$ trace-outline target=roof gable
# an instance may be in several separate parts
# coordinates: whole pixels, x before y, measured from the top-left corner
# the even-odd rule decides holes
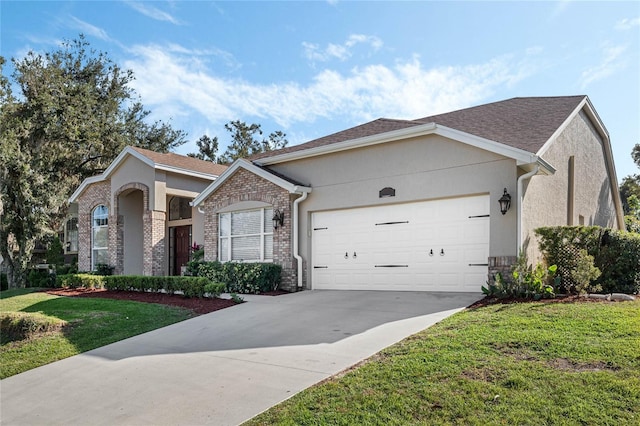
[[[105,180],[110,177],[125,160],[130,156],[136,158],[145,164],[157,170],[162,170],[203,179],[214,180],[227,169],[227,166],[221,165],[198,159],[171,153],[159,153],[138,147],[126,146],[102,174],[90,177],[84,180],[72,195],[68,201],[72,203],[76,201],[88,185]]]
[[[243,159],[238,159],[216,180],[210,184],[207,188],[194,199],[190,205],[198,207],[212,194],[219,188],[240,168],[244,169],[285,189],[291,193],[300,193],[311,192],[311,188],[300,184],[268,169],[257,165]]]
[[[249,159],[261,163],[272,163],[268,158],[275,157],[286,159],[294,157],[294,153],[306,151],[329,152],[332,145],[337,147],[346,142],[388,133],[409,134],[413,131],[421,132],[424,125],[431,123],[486,140],[495,142],[535,155],[554,136],[556,132],[587,98],[583,95],[577,96],[551,97],[529,97],[515,98],[414,120],[395,120],[382,118],[302,144],[256,155]]]
[[[568,96],[566,97],[537,97],[515,98],[456,111],[422,118],[414,121],[422,123],[433,122],[490,140],[536,154],[576,109],[586,96]]]

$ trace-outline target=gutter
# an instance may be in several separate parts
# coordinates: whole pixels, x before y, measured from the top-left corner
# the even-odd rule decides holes
[[[302,288],[302,278],[303,260],[299,252],[299,204],[303,202],[308,196],[309,191],[304,191],[302,195],[295,200],[293,204],[293,255],[297,262],[297,285],[298,289]]]
[[[517,251],[516,252],[518,256],[522,250],[522,215],[523,189],[523,182],[528,179],[537,174],[540,168],[540,164],[535,164],[534,168],[532,171],[518,177],[517,182],[517,192],[518,196],[517,211]]]

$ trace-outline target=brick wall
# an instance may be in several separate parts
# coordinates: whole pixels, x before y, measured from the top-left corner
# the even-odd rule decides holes
[[[488,280],[491,284],[494,282],[496,273],[500,273],[502,277],[506,279],[510,279],[510,275],[512,267],[517,261],[517,256],[497,256],[495,257],[489,257],[488,260],[489,265],[488,268],[489,271]]]
[[[94,208],[99,205],[105,205],[109,210],[109,247],[112,247],[112,234],[111,229],[116,227],[112,225],[118,221],[112,217],[112,210],[110,204],[110,180],[89,185],[78,199],[78,269],[81,271],[87,271],[91,270],[91,215]],[[115,232],[113,232],[113,238],[115,238]]]
[[[274,263],[282,265],[282,283],[281,288],[291,291],[297,291],[297,275],[296,262],[292,254],[292,195],[283,188],[244,169],[240,168],[229,178],[204,203],[205,219],[205,260],[210,261],[217,260],[218,246],[218,211],[223,208],[242,201],[258,201],[270,204],[274,209],[278,209],[284,212],[284,225],[273,232],[273,251]]]

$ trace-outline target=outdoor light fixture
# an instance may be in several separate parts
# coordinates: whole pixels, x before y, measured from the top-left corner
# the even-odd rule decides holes
[[[278,229],[278,227],[282,227],[284,223],[284,212],[283,212],[278,209],[277,208],[274,212],[273,218],[272,218],[274,229]]]
[[[501,198],[498,200],[500,205],[500,211],[504,216],[509,209],[511,205],[511,197],[507,192],[507,190],[508,189],[504,188],[504,192]]]

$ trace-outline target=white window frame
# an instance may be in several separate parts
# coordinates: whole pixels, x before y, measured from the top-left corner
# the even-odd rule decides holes
[[[92,210],[91,217],[91,270],[94,271],[96,270],[96,251],[103,250],[108,251],[108,214],[109,208],[105,205],[98,205]],[[95,230],[104,228],[107,231],[107,246],[103,247],[99,247],[95,246]],[[104,208],[103,213],[98,216],[96,214],[99,208]],[[96,225],[95,222],[97,220],[103,220],[104,222],[100,225]]]
[[[241,262],[245,263],[256,262],[261,262],[268,263],[273,262],[273,237],[274,233],[271,225],[271,217],[265,216],[267,211],[271,211],[270,215],[273,216],[273,207],[263,207],[265,208],[232,211],[218,214],[218,258],[221,262]],[[233,238],[255,237],[260,236],[260,259],[233,259],[232,255],[233,251]],[[234,213],[248,213],[250,212],[260,212],[261,217],[259,233],[233,235],[231,230],[233,229],[232,222]],[[272,251],[270,260],[265,258],[265,240],[269,235],[272,239]],[[229,214],[229,235],[222,236],[222,217]],[[222,250],[222,240],[228,240],[226,258],[228,260],[223,261]]]

